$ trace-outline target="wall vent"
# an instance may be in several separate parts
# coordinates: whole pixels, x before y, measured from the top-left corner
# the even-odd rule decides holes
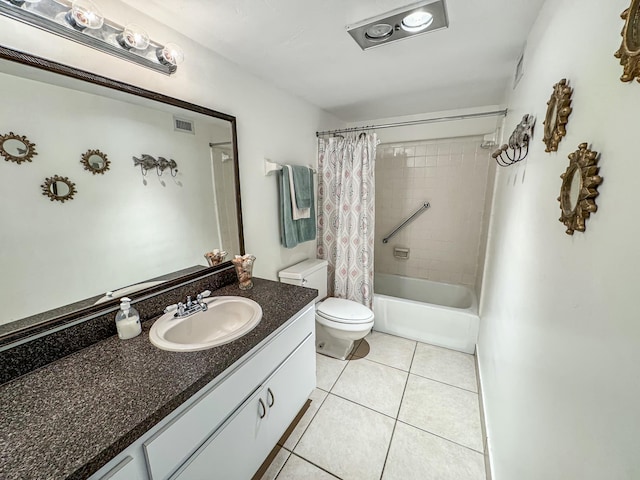
[[[191,120],[174,116],[173,118],[174,122],[174,130],[185,133],[194,134],[195,136],[195,126],[193,121]]]

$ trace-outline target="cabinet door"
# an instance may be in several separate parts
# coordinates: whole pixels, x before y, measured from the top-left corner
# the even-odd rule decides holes
[[[230,420],[191,457],[191,461],[172,478],[182,480],[249,480],[269,453],[272,447],[263,438],[266,433],[266,418],[267,408],[262,398],[264,390],[260,389],[244,404]]]
[[[264,402],[268,409],[266,420],[268,420],[268,440],[272,448],[284,433],[307,400],[315,387],[316,382],[315,371],[315,342],[314,337],[310,336],[298,348],[281,366],[265,384]]]
[[[147,476],[139,471],[131,456],[128,456],[105,475],[101,477],[101,480],[141,480]]]
[[[172,479],[183,480],[246,480],[252,477],[304,404],[315,386],[315,343],[313,333],[309,335],[267,379],[259,388],[213,436],[194,454]]]

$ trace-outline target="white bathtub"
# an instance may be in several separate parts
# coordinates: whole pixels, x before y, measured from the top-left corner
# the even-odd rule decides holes
[[[475,294],[469,289],[463,286],[453,285],[395,275],[375,273],[374,282],[374,302],[373,307],[375,316],[374,330],[399,336],[468,353],[474,353],[479,327],[477,300]]]

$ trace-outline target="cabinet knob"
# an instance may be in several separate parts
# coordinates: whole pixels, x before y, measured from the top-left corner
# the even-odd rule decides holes
[[[259,418],[261,419],[265,417],[266,413],[266,408],[262,400],[263,399],[259,399]],[[261,406],[261,410],[260,408]]]
[[[270,409],[275,403],[275,397],[273,393],[269,387],[267,390],[268,396],[267,403]]]

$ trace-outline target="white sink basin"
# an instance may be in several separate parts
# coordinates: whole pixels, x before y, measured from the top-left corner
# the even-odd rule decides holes
[[[208,310],[199,312],[184,318],[174,318],[175,311],[168,312],[158,319],[153,325],[150,331],[149,336],[151,343],[160,349],[172,351],[192,351],[203,350],[228,343],[244,335],[253,329],[260,321],[262,317],[262,310],[259,304],[252,300],[243,297],[231,296],[221,296],[204,299],[208,306]]]

